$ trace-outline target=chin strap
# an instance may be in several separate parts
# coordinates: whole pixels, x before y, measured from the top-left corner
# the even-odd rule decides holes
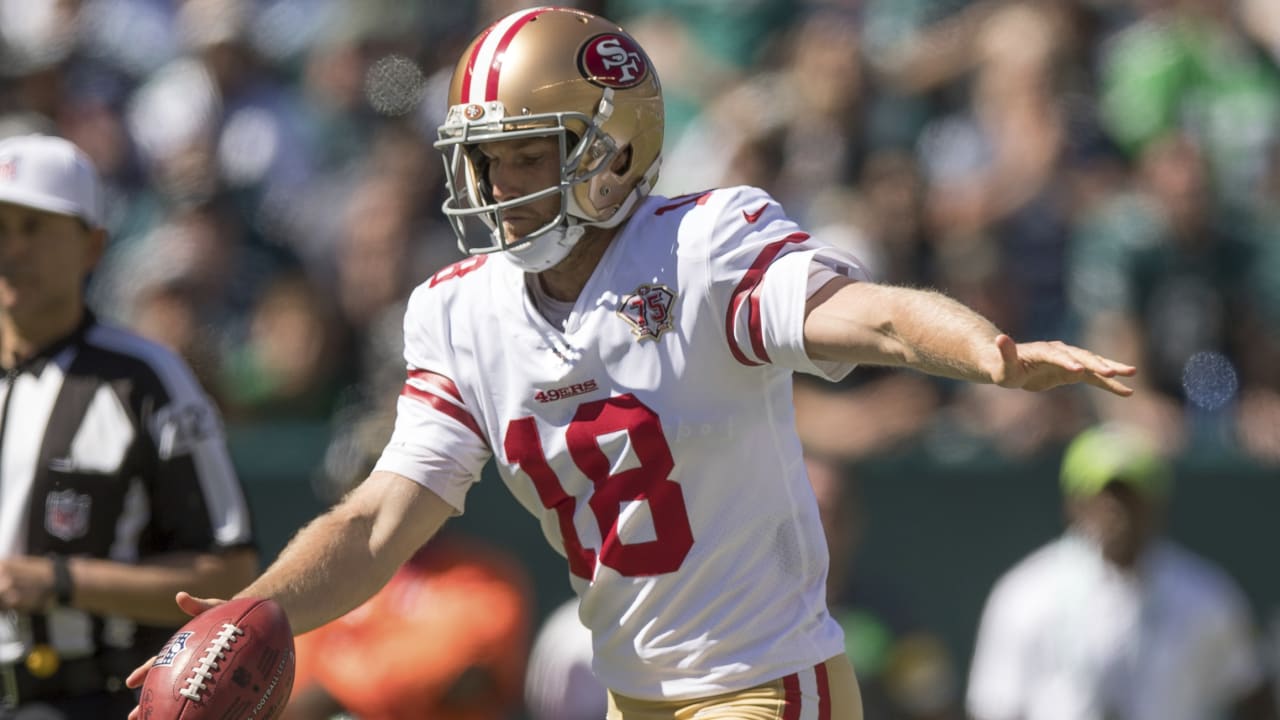
[[[540,272],[554,266],[563,260],[581,239],[585,231],[584,225],[571,219],[561,226],[547,232],[525,245],[504,251],[504,253],[513,264],[527,272]]]

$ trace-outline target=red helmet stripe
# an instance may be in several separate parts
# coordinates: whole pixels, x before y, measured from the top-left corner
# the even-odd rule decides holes
[[[738,362],[747,366],[757,366],[771,361],[764,342],[764,338],[759,290],[766,270],[788,244],[804,242],[810,237],[806,232],[795,232],[769,244],[760,252],[733,292],[726,318],[725,331],[731,352]],[[755,361],[748,357],[736,340],[736,326],[740,310],[745,302],[747,307],[748,334],[752,350],[760,361]]]
[[[510,44],[520,29],[530,21],[551,8],[535,8],[517,17],[502,35],[494,52],[489,67],[487,82],[485,90],[484,101],[492,101],[497,99],[498,84],[505,53]]]
[[[504,54],[519,30],[529,21],[551,8],[534,8],[514,13],[493,24],[480,36],[469,58],[461,89],[460,103],[483,103],[497,99],[497,88]]]
[[[463,76],[460,91],[460,101],[464,103],[469,102],[469,97],[471,90],[472,78],[475,71],[475,65],[486,40],[494,26],[490,26],[483,31],[474,46],[467,63],[466,69]]]

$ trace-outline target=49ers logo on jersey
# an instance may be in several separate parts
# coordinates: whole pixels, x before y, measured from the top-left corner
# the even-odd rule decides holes
[[[598,86],[619,89],[634,87],[642,82],[649,74],[648,62],[638,47],[627,37],[619,34],[605,33],[590,38],[580,49],[578,55],[578,69],[589,82]]]
[[[664,285],[641,285],[632,293],[624,297],[617,313],[632,326],[632,331],[639,340],[659,338],[662,333],[673,328],[673,317],[671,309],[676,294]]]
[[[537,391],[533,398],[540,403],[553,402],[596,391],[600,388],[596,379],[589,379],[580,383],[576,383],[562,387]]]

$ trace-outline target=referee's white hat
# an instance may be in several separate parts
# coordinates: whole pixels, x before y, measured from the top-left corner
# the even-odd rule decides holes
[[[21,135],[0,140],[0,201],[79,218],[92,228],[102,227],[104,214],[101,188],[96,170],[87,155],[72,143],[64,139],[48,135]]]

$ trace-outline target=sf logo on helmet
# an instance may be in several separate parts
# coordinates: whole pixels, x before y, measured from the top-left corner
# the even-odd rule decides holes
[[[634,87],[644,80],[649,74],[648,64],[644,56],[630,39],[621,35],[608,33],[594,36],[582,46],[578,58],[579,70],[587,80],[598,86],[619,89]]]

